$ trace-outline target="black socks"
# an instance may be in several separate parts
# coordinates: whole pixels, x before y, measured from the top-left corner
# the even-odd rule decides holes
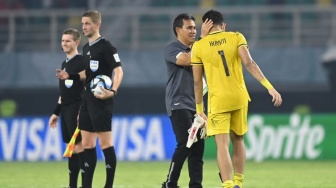
[[[115,151],[113,146],[112,146],[103,150],[104,155],[105,159],[106,175],[106,182],[104,188],[112,188],[113,186],[114,179],[116,167],[116,163],[117,164]]]
[[[90,188],[92,187],[92,183],[94,172],[96,166],[97,160],[96,147],[89,149],[84,149],[85,159],[85,169],[84,167],[85,173],[85,177],[83,187],[86,188]]]

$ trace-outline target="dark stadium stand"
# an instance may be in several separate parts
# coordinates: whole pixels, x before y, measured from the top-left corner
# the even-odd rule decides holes
[[[112,41],[113,45],[118,47],[125,72],[122,88],[120,92],[122,100],[137,100],[144,103],[151,98],[159,102],[145,110],[146,113],[165,113],[162,104],[164,87],[166,82],[164,62],[162,56],[162,48],[169,42],[176,39],[171,30],[174,17],[183,11],[193,14],[196,18],[196,24],[199,33],[202,13],[212,8],[221,10],[224,14],[228,31],[240,31],[247,39],[251,53],[272,83],[277,86],[284,95],[284,99],[289,102],[280,110],[288,112],[298,103],[310,105],[314,111],[326,112],[334,110],[333,103],[325,102],[326,105],[318,105],[319,101],[324,100],[328,101],[330,96],[327,76],[321,64],[321,55],[336,37],[335,16],[335,4],[322,4],[326,2],[332,3],[336,1],[310,0],[184,0],[101,0],[91,1],[87,0],[53,1],[50,5],[42,0],[0,0],[0,53],[1,63],[5,64],[0,70],[0,100],[13,97],[18,101],[19,110],[22,115],[32,113],[44,113],[22,108],[30,102],[21,97],[21,91],[31,94],[31,98],[41,95],[45,96],[45,109],[50,108],[48,101],[53,101],[57,85],[57,81],[54,76],[54,71],[65,56],[60,49],[61,32],[68,27],[72,27],[81,30],[80,18],[84,11],[92,7],[92,2],[98,3],[94,8],[102,11],[104,24],[100,34]],[[266,96],[260,94],[263,89],[253,78],[246,76],[246,82],[254,101],[260,101]],[[267,112],[271,106],[261,106],[256,102],[251,105],[251,111],[258,112]],[[88,41],[83,36],[80,48]],[[123,113],[129,111],[126,105],[125,109],[117,109]],[[139,109],[134,108],[132,113],[139,113]],[[143,92],[134,98],[132,94]],[[152,93],[148,98],[147,92]]]

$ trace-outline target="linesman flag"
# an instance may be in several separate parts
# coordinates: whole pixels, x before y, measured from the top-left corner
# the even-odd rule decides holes
[[[75,144],[75,141],[80,131],[79,127],[77,125],[77,127],[71,139],[66,148],[65,153],[64,151],[63,156],[64,158],[67,157],[71,158],[74,148]]]

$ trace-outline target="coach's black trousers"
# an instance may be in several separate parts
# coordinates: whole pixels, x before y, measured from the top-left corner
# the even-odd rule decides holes
[[[172,158],[170,167],[166,183],[168,186],[166,187],[176,187],[180,174],[182,168],[185,160],[188,158],[188,167],[190,180],[189,183],[189,188],[202,188],[203,168],[204,141],[204,139],[200,139],[198,134],[198,141],[193,144],[191,148],[187,148],[186,146],[188,138],[188,130],[191,126],[193,121],[195,112],[189,110],[183,109],[181,110],[173,110],[172,115],[170,119],[172,123],[174,133],[176,137],[177,144]]]

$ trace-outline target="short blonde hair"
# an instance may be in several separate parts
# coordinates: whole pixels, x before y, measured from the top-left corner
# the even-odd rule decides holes
[[[74,41],[77,41],[81,39],[81,36],[78,30],[73,28],[69,28],[65,30],[64,29],[63,34],[67,34],[72,35]]]
[[[91,18],[92,22],[97,23],[101,23],[102,21],[101,13],[96,10],[88,10],[88,11],[84,13],[82,17],[87,17]]]

